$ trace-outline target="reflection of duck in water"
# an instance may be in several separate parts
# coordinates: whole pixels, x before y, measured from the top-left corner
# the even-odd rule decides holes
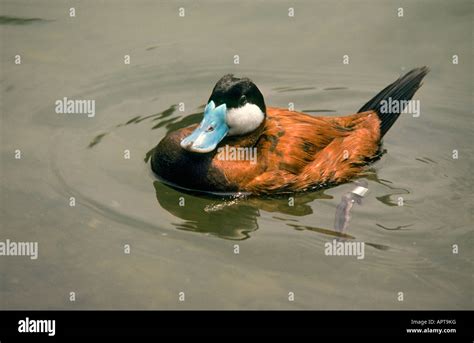
[[[214,88],[204,112],[202,123],[169,133],[152,152],[151,165],[154,172],[166,181],[185,188],[211,192],[248,192],[256,194],[272,194],[304,191],[345,182],[361,174],[367,164],[379,158],[381,140],[403,110],[403,106],[397,106],[386,111],[382,110],[382,101],[398,102],[410,100],[418,88],[429,68],[423,67],[411,71],[384,89],[360,109],[359,113],[343,117],[314,117],[306,114],[275,108],[267,108],[262,94],[251,80],[227,75],[220,79]],[[255,152],[256,159],[235,157],[241,150],[247,158]],[[221,155],[224,149],[233,148],[234,155]]]
[[[162,184],[156,180],[153,184],[155,188],[157,200],[161,207],[173,215],[183,220],[172,223],[177,229],[205,233],[209,233],[225,239],[238,240],[242,240],[248,238],[250,233],[258,229],[257,218],[259,215],[259,209],[247,204],[241,204],[234,200],[226,200],[217,204],[222,204],[220,211],[212,209],[212,201],[206,197],[194,197],[189,194],[179,192]]]
[[[332,199],[322,191],[303,194],[294,199],[293,206],[288,206],[288,198],[273,198],[271,200],[254,197],[236,197],[223,199],[219,197],[194,196],[193,193],[184,193],[169,187],[156,180],[153,184],[155,189],[158,202],[161,207],[173,215],[183,220],[173,224],[177,229],[211,234],[225,239],[238,240],[249,238],[250,234],[258,229],[258,223],[257,219],[260,215],[260,210],[300,217],[314,213],[308,204],[317,199]],[[286,221],[287,219],[278,217],[277,213],[273,218]],[[288,223],[293,223],[298,221],[292,218]]]
[[[272,197],[272,201],[261,197],[238,197],[223,199],[219,197],[195,196],[191,194],[175,190],[158,181],[153,183],[159,205],[171,214],[181,219],[173,222],[174,227],[181,230],[210,234],[224,239],[235,240],[246,240],[259,228],[258,219],[261,210],[272,213],[272,218],[282,222],[291,229],[299,231],[311,231],[323,236],[340,240],[352,240],[356,239],[347,230],[350,218],[348,203],[365,193],[367,184],[365,180],[358,180],[355,187],[349,194],[345,194],[336,209],[336,220],[334,229],[304,225],[300,224],[298,217],[310,215],[314,212],[309,204],[318,199],[332,199],[332,196],[325,194],[323,190],[299,194],[294,200],[293,206],[288,206],[288,199],[281,197]],[[388,250],[388,246],[369,242],[365,242],[366,245],[382,250]]]

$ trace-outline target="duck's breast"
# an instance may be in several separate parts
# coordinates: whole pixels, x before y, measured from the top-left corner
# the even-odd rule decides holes
[[[181,140],[192,132],[196,125],[170,133],[162,139],[152,152],[151,161],[152,170],[161,178],[169,182],[185,188],[204,191],[231,191],[236,188],[229,183],[221,169],[215,167],[212,162],[215,156],[216,151],[204,154],[190,152],[182,148],[180,145]]]

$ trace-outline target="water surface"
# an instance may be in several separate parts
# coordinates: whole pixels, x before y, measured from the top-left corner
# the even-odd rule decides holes
[[[297,2],[294,18],[288,18],[288,2],[196,2],[112,1],[82,1],[76,4],[76,18],[68,17],[70,4],[60,0],[43,3],[3,0],[0,13],[1,47],[1,240],[38,241],[40,258],[33,261],[25,257],[1,257],[0,304],[5,309],[176,309],[472,309],[473,233],[472,5],[470,1],[420,1],[404,3],[405,17],[396,17],[399,4],[387,1]],[[289,206],[287,198],[243,198],[227,199],[183,193],[160,183],[150,171],[146,155],[166,133],[199,121],[213,85],[225,72],[252,78],[265,95],[267,105],[286,107],[292,102],[297,110],[316,115],[352,114],[372,96],[410,68],[425,65],[433,68],[416,96],[421,102],[421,117],[402,116],[386,136],[384,146],[387,151],[364,178],[370,188],[361,205],[354,205],[347,240],[366,242],[365,258],[325,256],[324,243],[340,237],[333,229],[335,212],[342,196],[355,187],[350,183],[317,192],[296,195],[294,206]],[[54,101],[64,98],[96,100],[96,117],[55,114]],[[13,158],[16,148],[23,152],[20,161]],[[22,55],[22,65],[13,64],[16,54]],[[452,65],[452,54],[459,55],[459,65]],[[345,53],[351,58],[348,66],[341,63]],[[178,292],[186,293],[186,301],[178,302]],[[69,302],[69,292],[76,292],[76,302]],[[185,7],[185,18],[177,15],[180,6]],[[288,302],[288,292],[295,292],[295,301]],[[459,159],[452,159],[452,150],[459,150]],[[459,254],[452,254],[453,243],[459,246]],[[75,197],[77,206],[69,207],[70,197]],[[398,292],[404,292],[404,302],[397,301]],[[130,55],[131,65],[124,64],[124,55]],[[130,254],[123,254],[126,243],[132,248]],[[129,150],[131,159],[124,159],[124,150]],[[239,55],[240,64],[234,65],[234,55]],[[241,254],[233,254],[237,243]],[[400,196],[405,205],[398,206]]]

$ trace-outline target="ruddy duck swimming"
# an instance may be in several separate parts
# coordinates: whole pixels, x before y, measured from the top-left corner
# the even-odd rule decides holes
[[[359,110],[356,114],[340,117],[317,117],[281,108],[266,107],[263,95],[254,83],[248,78],[237,78],[230,74],[222,77],[216,84],[208,101],[201,123],[172,132],[162,139],[152,153],[151,168],[164,181],[183,188],[207,192],[242,192],[256,194],[273,194],[306,191],[343,183],[361,175],[365,166],[379,158],[381,154],[381,139],[391,127],[421,84],[422,80],[429,71],[427,67],[414,69],[385,88]],[[399,105],[387,107],[387,102]]]

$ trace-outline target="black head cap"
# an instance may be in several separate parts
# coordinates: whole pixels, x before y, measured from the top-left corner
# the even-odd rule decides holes
[[[208,102],[212,100],[215,103],[216,107],[224,103],[226,104],[227,108],[238,108],[243,106],[248,103],[256,105],[260,108],[263,113],[266,113],[266,108],[263,95],[255,84],[249,78],[238,78],[231,74],[226,74],[216,84],[210,97]]]

